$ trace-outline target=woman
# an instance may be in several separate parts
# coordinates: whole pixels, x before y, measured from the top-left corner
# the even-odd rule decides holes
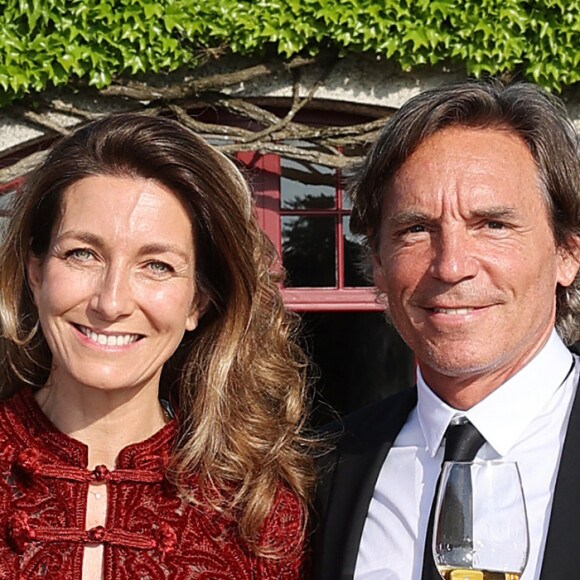
[[[285,311],[271,270],[275,259],[272,248],[256,224],[247,187],[233,164],[194,134],[172,120],[136,114],[122,114],[95,121],[59,142],[18,195],[0,251],[0,303],[3,400],[0,413],[0,578],[127,579],[296,579],[303,573],[306,508],[312,481],[312,467],[303,436],[304,366],[300,352],[290,339],[292,323]]]

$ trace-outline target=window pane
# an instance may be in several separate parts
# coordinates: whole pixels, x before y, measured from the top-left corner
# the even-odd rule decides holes
[[[336,171],[331,168],[308,162],[288,159],[281,157],[281,205],[282,209],[334,208],[336,201]]]
[[[14,199],[15,191],[11,191],[6,193],[0,194],[0,212],[5,212],[9,209],[11,209]]]
[[[343,190],[342,195],[342,200],[343,208],[346,209],[352,209],[352,203],[349,197],[346,192],[346,191]]]
[[[5,229],[8,224],[8,210],[12,209],[12,205],[14,200],[15,191],[11,191],[11,192],[0,194],[0,242],[5,235]]]
[[[365,405],[383,398],[414,383],[414,367],[413,354],[400,338],[394,327],[388,324],[382,312],[309,312],[302,315],[303,328],[302,335],[303,345],[314,363],[313,371],[316,390],[314,420],[315,424],[323,424],[335,418],[332,408],[341,415],[351,412]]]
[[[282,216],[282,247],[283,263],[288,273],[288,278],[285,285],[289,287],[336,287],[336,222],[334,217],[290,216]]]
[[[343,222],[344,260],[344,284],[346,287],[367,286],[371,286],[372,282],[370,281],[371,267],[370,259],[367,255],[366,249],[364,245],[364,236],[352,234],[349,225],[349,216],[344,216]]]
[[[352,203],[346,192],[346,178],[352,179],[354,176],[354,172],[358,170],[356,165],[351,164],[350,168],[343,170],[342,177],[342,204],[344,209],[352,209]],[[351,146],[343,146],[343,153],[353,158],[356,156],[362,159],[366,152],[366,146],[362,146],[359,144],[355,144]]]

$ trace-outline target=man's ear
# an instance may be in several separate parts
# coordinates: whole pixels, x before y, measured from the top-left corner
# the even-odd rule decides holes
[[[380,243],[377,239],[371,228],[367,228],[367,238],[371,253],[373,273],[373,277],[375,285],[382,293],[386,292],[386,276],[380,253]]]
[[[576,235],[570,235],[566,241],[559,246],[557,250],[558,254],[558,269],[557,282],[562,286],[566,287],[571,285],[574,281],[580,267],[580,236]]]
[[[196,292],[190,310],[190,312],[186,320],[186,324],[185,326],[187,331],[193,331],[197,327],[199,320],[203,315],[206,311],[209,305],[209,298],[205,294],[200,292]]]
[[[43,273],[42,269],[43,263],[42,259],[30,252],[29,252],[27,260],[27,266],[26,270],[27,274],[27,281],[33,296],[34,303],[37,304],[37,298],[41,285],[42,285]]]
[[[380,255],[377,251],[373,251],[372,254],[373,278],[376,286],[381,292],[386,292],[386,275],[385,271]]]

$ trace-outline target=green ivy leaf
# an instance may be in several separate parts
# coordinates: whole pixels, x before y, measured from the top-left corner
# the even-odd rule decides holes
[[[200,49],[228,48],[234,53],[259,55],[271,50],[288,57],[298,53],[314,54],[331,46],[341,55],[353,52],[380,54],[399,63],[403,69],[451,61],[464,66],[467,72],[478,75],[494,74],[519,68],[530,79],[554,89],[580,80],[580,0],[544,0],[532,3],[521,0],[464,0],[459,5],[453,0],[265,0],[80,0],[4,0],[0,18],[0,72],[0,86],[8,95],[0,95],[0,102],[5,103],[27,92],[65,84],[78,78],[97,86],[103,86],[124,70],[132,74],[174,70],[183,65],[194,66],[193,55]]]

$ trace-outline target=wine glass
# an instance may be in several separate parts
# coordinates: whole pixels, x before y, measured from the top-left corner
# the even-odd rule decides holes
[[[477,461],[473,462],[446,462],[443,467],[436,506],[433,535],[433,554],[438,571],[444,580],[519,580],[526,564],[529,546],[527,517],[520,476],[517,464],[497,461]]]

